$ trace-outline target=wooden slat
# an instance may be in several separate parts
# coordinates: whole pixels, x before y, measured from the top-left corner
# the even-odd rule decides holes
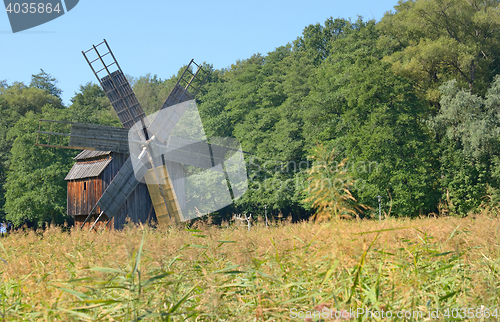
[[[123,153],[129,153],[129,143],[128,130],[126,129],[107,126],[88,124],[66,122],[62,124],[72,128],[65,133],[59,132],[37,130],[37,142],[35,145],[39,146],[52,147],[71,149],[96,150],[101,151],[113,151]],[[69,136],[69,143],[61,146],[59,138],[65,138]],[[40,120],[41,124],[45,122],[52,124],[58,124],[60,122],[44,120]]]
[[[89,150],[108,151],[113,151],[123,153],[129,153],[128,130],[125,129],[95,125],[74,123],[76,124],[72,124],[69,146],[75,148],[81,148]]]
[[[168,97],[164,103],[161,109],[164,109],[170,106],[186,101],[192,100],[194,97],[190,92],[178,84],[176,84],[176,85],[172,90]]]
[[[156,174],[159,175],[159,183],[156,179],[155,173],[153,169],[148,170],[145,177],[148,188],[155,211],[157,220],[161,224],[170,224],[169,213],[173,218],[173,220],[180,221],[183,219],[182,210],[175,191],[174,186],[165,166],[156,167]],[[164,196],[166,200],[166,205],[163,197]],[[161,195],[163,190],[163,196]]]
[[[136,97],[130,85],[121,71],[118,70],[100,79],[101,84],[106,94],[117,114],[125,129],[130,129],[135,123],[139,122],[145,118],[145,114]]]

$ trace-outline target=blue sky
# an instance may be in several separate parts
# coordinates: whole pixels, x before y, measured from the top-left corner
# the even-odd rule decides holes
[[[6,11],[0,13],[0,79],[11,83],[15,81],[29,82],[32,74],[38,73],[41,68],[58,79],[58,85],[63,91],[63,102],[67,104],[81,84],[96,80],[81,53],[106,38],[125,73],[136,77],[150,73],[165,79],[176,73],[181,66],[188,63],[192,57],[198,62],[206,61],[218,69],[228,67],[237,60],[249,58],[254,53],[265,54],[296,39],[306,25],[324,22],[329,17],[356,18],[358,14],[366,19],[380,20],[386,11],[391,11],[398,0],[386,0],[376,1],[360,0],[342,1],[338,0],[322,1],[317,0],[303,1],[290,0],[286,1],[218,1],[158,1],[113,1],[81,0],[75,8],[59,18],[29,30],[12,34]]]

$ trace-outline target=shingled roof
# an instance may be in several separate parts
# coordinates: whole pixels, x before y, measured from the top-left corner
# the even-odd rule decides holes
[[[111,154],[111,151],[97,151],[87,150],[83,150],[82,152],[72,159],[79,161],[77,160],[81,160],[92,159]]]
[[[73,166],[65,178],[65,180],[73,180],[96,177],[100,175],[108,165],[111,162],[112,158],[108,156],[112,153],[109,151],[98,151],[84,150],[73,159],[77,161]]]

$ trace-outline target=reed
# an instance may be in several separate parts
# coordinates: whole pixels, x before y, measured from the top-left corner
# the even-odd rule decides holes
[[[470,308],[500,313],[500,218],[485,214],[464,218],[449,217],[435,218],[372,220],[288,223],[270,227],[258,222],[250,231],[243,227],[221,227],[199,224],[195,230],[177,226],[158,231],[148,227],[128,227],[122,231],[89,233],[73,229],[64,233],[60,227],[51,227],[43,231],[17,231],[1,239],[0,255],[7,263],[0,261],[0,314],[5,321],[291,321],[335,321],[334,312],[342,313],[359,310],[375,312],[422,312],[424,318],[437,309],[441,315],[439,321],[457,320],[443,316],[447,310]],[[422,321],[418,315],[405,318],[378,319],[389,321]],[[377,321],[374,317],[358,316],[347,321]],[[306,312],[330,312],[329,319],[318,315],[308,317]],[[486,321],[499,321],[499,317],[490,316]],[[482,321],[475,315],[472,321]]]

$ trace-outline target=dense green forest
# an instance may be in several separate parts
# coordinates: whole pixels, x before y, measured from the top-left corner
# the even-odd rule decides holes
[[[343,168],[353,180],[350,193],[362,204],[378,210],[378,194],[382,197],[382,209],[394,216],[417,216],[431,213],[465,215],[483,205],[495,205],[500,198],[500,8],[498,0],[403,0],[379,22],[329,18],[322,24],[308,25],[294,42],[277,48],[266,55],[256,54],[225,69],[215,70],[208,62],[204,65],[210,74],[196,101],[208,136],[232,136],[240,141],[244,150],[252,153],[248,158],[249,191],[234,205],[221,211],[220,217],[235,211],[261,212],[265,204],[271,214],[307,218],[312,213],[311,204],[305,203],[308,173],[316,146],[320,144],[335,152],[334,157],[339,161],[348,158]],[[19,225],[28,221],[38,225],[48,221],[60,223],[66,219],[66,185],[64,178],[78,151],[34,147],[39,118],[121,126],[101,88],[93,83],[83,84],[71,100],[70,106],[62,106],[56,78],[43,71],[33,76],[30,84],[0,82],[0,217]],[[137,96],[147,115],[159,109],[180,75],[164,80],[149,74],[138,78],[129,77]],[[376,210],[367,210],[361,215],[370,216]]]

